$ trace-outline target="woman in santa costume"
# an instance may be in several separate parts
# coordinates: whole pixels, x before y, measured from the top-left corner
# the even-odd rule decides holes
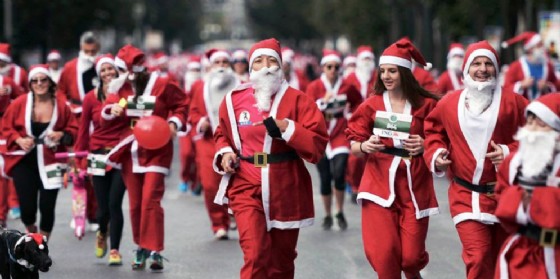
[[[71,111],[62,100],[55,97],[55,84],[51,79],[46,65],[37,65],[31,68],[29,75],[29,84],[32,91],[16,99],[7,109],[2,119],[2,135],[6,141],[7,151],[4,155],[6,175],[13,177],[21,208],[21,219],[28,232],[37,232],[36,217],[38,207],[41,214],[41,220],[39,224],[39,231],[48,238],[53,228],[55,215],[55,208],[58,191],[63,184],[62,176],[65,165],[55,160],[55,152],[66,152],[66,146],[72,145],[78,128],[77,123]]]
[[[519,150],[505,159],[499,169],[496,190],[498,205],[495,213],[502,225],[510,235],[503,245],[498,259],[495,276],[496,279],[522,278],[547,279],[557,278],[560,274],[560,245],[558,231],[560,227],[560,188],[560,151],[558,143],[560,139],[560,94],[548,94],[533,101],[527,108],[527,123],[516,133],[516,138],[519,142]]]
[[[164,248],[164,213],[160,203],[165,190],[164,179],[169,172],[173,154],[173,144],[171,140],[164,146],[154,150],[141,147],[133,134],[131,127],[143,116],[152,115],[167,119],[172,136],[184,126],[187,116],[188,104],[185,99],[185,94],[179,86],[167,78],[161,77],[156,73],[149,73],[143,65],[145,61],[145,53],[131,45],[127,45],[120,49],[115,60],[115,64],[119,72],[119,77],[111,81],[108,88],[109,95],[101,111],[101,126],[108,125],[121,125],[121,141],[107,154],[107,163],[115,167],[122,167],[122,175],[129,195],[130,209],[130,215],[134,242],[139,246],[132,266],[134,270],[145,268],[146,258],[150,258],[150,269],[155,272],[161,271],[163,267],[163,259],[160,253]]]
[[[323,117],[312,100],[302,92],[290,87],[283,77],[280,44],[276,39],[268,39],[255,44],[249,52],[250,82],[241,85],[226,95],[219,109],[219,125],[214,135],[217,151],[213,164],[215,171],[224,174],[215,201],[219,204],[228,203],[237,221],[241,248],[244,255],[244,264],[241,270],[240,278],[293,278],[295,269],[294,261],[297,255],[296,248],[299,229],[313,224],[313,195],[311,179],[305,167],[303,159],[315,164],[323,155],[328,137]]]
[[[347,227],[347,222],[343,213],[344,199],[346,185],[345,176],[348,158],[350,149],[350,145],[344,134],[344,130],[347,125],[347,113],[354,110],[359,104],[362,98],[358,89],[351,84],[343,80],[340,71],[341,58],[337,52],[332,50],[324,50],[321,62],[323,73],[320,78],[313,81],[307,86],[306,94],[314,100],[319,108],[323,113],[327,126],[329,134],[329,142],[326,148],[326,156],[316,165],[320,175],[321,185],[320,190],[326,215],[323,220],[323,229],[330,230],[333,224],[332,211],[332,182],[334,182],[336,209],[336,217],[339,228],[344,231]]]
[[[98,57],[95,66],[96,73],[100,78],[100,83],[98,87],[85,95],[82,107],[81,123],[74,148],[77,151],[88,151],[89,153],[86,164],[87,172],[91,175],[95,193],[98,203],[96,215],[99,226],[97,233],[96,250],[96,256],[100,258],[104,257],[107,251],[107,239],[110,235],[111,247],[109,258],[109,265],[121,265],[122,261],[119,249],[124,221],[122,209],[122,203],[126,189],[119,169],[108,167],[104,164],[105,156],[112,148],[118,144],[123,125],[109,125],[101,126],[100,122],[102,103],[107,99],[109,82],[118,76],[112,55],[108,54]]]
[[[374,90],[374,95],[366,100],[351,117],[346,132],[348,139],[352,141],[352,153],[361,156],[367,154],[365,169],[358,193],[358,200],[362,207],[362,233],[365,252],[368,260],[380,278],[401,278],[401,272],[405,273],[406,278],[420,278],[419,272],[427,265],[429,258],[425,246],[429,216],[439,213],[433,186],[433,179],[421,156],[423,149],[423,120],[436,104],[436,97],[421,87],[411,72],[412,59],[423,65],[427,64],[416,48],[407,40],[400,40],[385,49],[380,59],[379,73]],[[392,117],[409,118],[410,130],[404,136],[397,138],[386,137],[376,131],[385,127],[373,125],[388,113]]]

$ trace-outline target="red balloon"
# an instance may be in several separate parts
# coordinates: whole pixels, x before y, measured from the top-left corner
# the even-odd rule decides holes
[[[160,116],[150,116],[142,117],[136,124],[133,129],[133,133],[140,146],[146,149],[155,150],[153,149],[158,149],[166,145],[170,141],[171,137],[171,132],[168,123]]]

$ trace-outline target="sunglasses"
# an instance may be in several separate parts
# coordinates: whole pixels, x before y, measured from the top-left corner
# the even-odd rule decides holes
[[[31,79],[30,82],[31,84],[46,83],[48,82],[48,78],[43,78],[41,79]]]
[[[325,67],[329,70],[332,70],[334,68],[335,70],[339,70],[340,69],[340,65],[328,65]]]

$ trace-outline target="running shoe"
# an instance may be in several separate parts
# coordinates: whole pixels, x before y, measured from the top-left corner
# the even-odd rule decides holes
[[[221,228],[217,230],[214,235],[216,240],[228,240],[229,238],[227,230],[223,228]]]
[[[118,250],[114,249],[113,248],[110,252],[109,257],[109,265],[112,266],[118,266],[122,265],[122,257]]]
[[[135,256],[132,265],[132,269],[135,270],[141,270],[145,268],[146,258],[148,252],[144,249],[139,247],[136,251],[135,249]]]
[[[150,270],[153,272],[162,272],[164,267],[163,264],[163,260],[164,258],[158,253],[154,251],[152,251],[150,257]]]
[[[14,220],[16,219],[20,219],[21,217],[21,211],[19,207],[14,207],[9,210],[9,217]]]
[[[344,216],[343,212],[340,212],[335,215],[335,216],[337,220],[337,223],[340,229],[342,230],[346,230],[348,226],[348,224]]]
[[[185,193],[188,191],[189,185],[187,182],[181,182],[179,186],[179,190],[180,192]]]
[[[106,255],[107,251],[107,236],[99,231],[97,231],[96,251],[95,251],[97,259],[98,258],[102,258]]]
[[[330,230],[333,225],[333,220],[332,216],[326,216],[323,220],[322,226],[324,230]]]

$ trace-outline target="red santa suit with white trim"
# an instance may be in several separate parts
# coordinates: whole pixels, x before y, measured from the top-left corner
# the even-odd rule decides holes
[[[216,152],[215,143],[213,138],[213,134],[219,123],[218,115],[220,106],[226,94],[239,85],[240,81],[235,73],[231,69],[229,63],[225,64],[215,64],[216,60],[226,61],[230,61],[230,56],[226,51],[214,49],[210,49],[206,54],[211,65],[211,69],[203,81],[201,80],[193,85],[192,98],[190,105],[189,117],[189,121],[194,129],[193,133],[196,149],[196,161],[200,176],[204,197],[206,207],[211,221],[212,230],[215,234],[216,238],[221,239],[227,238],[227,231],[229,228],[229,216],[227,211],[227,207],[213,203],[222,176],[212,170],[213,159]]]
[[[449,202],[452,217],[463,246],[463,259],[466,265],[467,278],[492,278],[497,252],[505,236],[494,213],[496,206],[496,200],[493,194],[493,190],[496,179],[496,165],[500,163],[504,156],[517,149],[517,143],[513,139],[518,127],[524,124],[524,112],[526,100],[513,92],[504,90],[497,84],[499,64],[496,52],[485,40],[468,46],[463,67],[463,78],[467,89],[446,94],[425,120],[425,132],[426,136],[424,158],[430,170],[440,177],[446,173],[436,168],[436,164],[448,165],[454,177],[449,190]]]
[[[309,83],[308,79],[302,71],[295,69],[295,65],[296,53],[290,48],[286,47],[282,47],[282,51],[281,49],[284,76],[286,80],[292,88],[305,92],[307,87]]]
[[[502,225],[510,235],[502,247],[499,257],[495,275],[495,279],[524,278],[558,278],[560,265],[560,243],[558,239],[558,230],[560,230],[560,206],[558,202],[560,198],[560,151],[558,147],[558,141],[560,134],[560,94],[549,94],[535,100],[527,107],[528,117],[526,125],[519,130],[516,139],[520,142],[518,152],[511,154],[500,167],[498,174],[498,182],[496,188],[498,203],[496,214]]]
[[[131,222],[134,242],[142,249],[150,251],[159,252],[164,249],[164,227],[163,210],[161,203],[165,188],[164,183],[164,176],[169,174],[173,153],[173,145],[171,140],[161,148],[154,150],[149,150],[139,146],[130,128],[141,116],[154,115],[167,119],[170,124],[170,129],[177,131],[183,126],[186,120],[188,105],[184,93],[177,84],[171,82],[166,78],[159,77],[156,73],[148,73],[143,66],[145,55],[138,49],[130,45],[126,45],[118,51],[114,64],[119,68],[128,70],[112,81],[108,89],[109,93],[119,92],[108,97],[101,113],[101,125],[123,125],[121,140],[107,155],[107,163],[116,167],[122,167],[122,175],[129,194]],[[127,108],[118,116],[111,113],[112,106],[118,106],[122,99],[127,100],[129,106],[134,104],[134,97],[136,93],[142,100],[144,106],[138,106],[134,109]],[[135,78],[136,83],[141,77],[147,79],[147,83],[143,92],[135,92],[132,86],[127,83],[123,86],[127,79]]]
[[[313,225],[313,194],[310,177],[302,159],[315,163],[323,156],[328,137],[323,117],[312,100],[302,92],[289,87],[282,77],[279,42],[273,38],[256,43],[250,50],[250,78],[252,82],[240,85],[237,89],[228,94],[220,107],[219,124],[214,136],[218,151],[215,156],[214,169],[223,175],[215,202],[221,204],[228,202],[237,222],[240,238],[240,244],[244,254],[244,265],[241,271],[241,278],[293,278],[297,239],[300,228]],[[243,158],[235,170],[235,158]],[[277,125],[284,125],[281,130]],[[256,66],[257,71],[251,71]]]
[[[413,157],[404,148],[404,141],[391,138],[379,138],[387,150],[367,154],[366,163],[357,198],[362,207],[362,233],[364,241],[364,249],[368,260],[380,278],[401,278],[401,271],[405,273],[406,278],[417,278],[420,272],[428,263],[429,257],[425,247],[429,216],[439,213],[438,206],[433,186],[433,179],[420,154]],[[377,92],[360,105],[350,120],[346,132],[347,138],[360,146],[360,151],[364,152],[361,144],[372,137],[377,111],[393,113],[389,91]],[[400,40],[386,49],[380,59],[380,65],[395,65],[410,70],[412,56],[417,61],[425,64],[425,60],[409,40]],[[402,114],[413,115],[409,133],[423,138],[424,119],[436,104],[436,100],[427,96],[419,97],[419,105],[415,108],[407,99]],[[387,153],[389,149],[402,152],[400,156],[395,154]],[[404,77],[400,76],[401,84]]]
[[[25,92],[29,91],[28,82],[27,83],[28,78],[28,74],[26,70],[22,67],[12,62],[11,52],[11,48],[10,44],[4,43],[0,43],[0,64],[4,64],[4,66],[0,67],[0,75],[11,78],[14,83],[21,87],[24,93]]]
[[[449,92],[457,90],[463,89],[464,87],[462,79],[462,65],[464,58],[465,52],[463,46],[459,43],[454,43],[450,45],[450,49],[447,56],[447,70],[441,74],[438,80],[438,92],[443,95]]]

